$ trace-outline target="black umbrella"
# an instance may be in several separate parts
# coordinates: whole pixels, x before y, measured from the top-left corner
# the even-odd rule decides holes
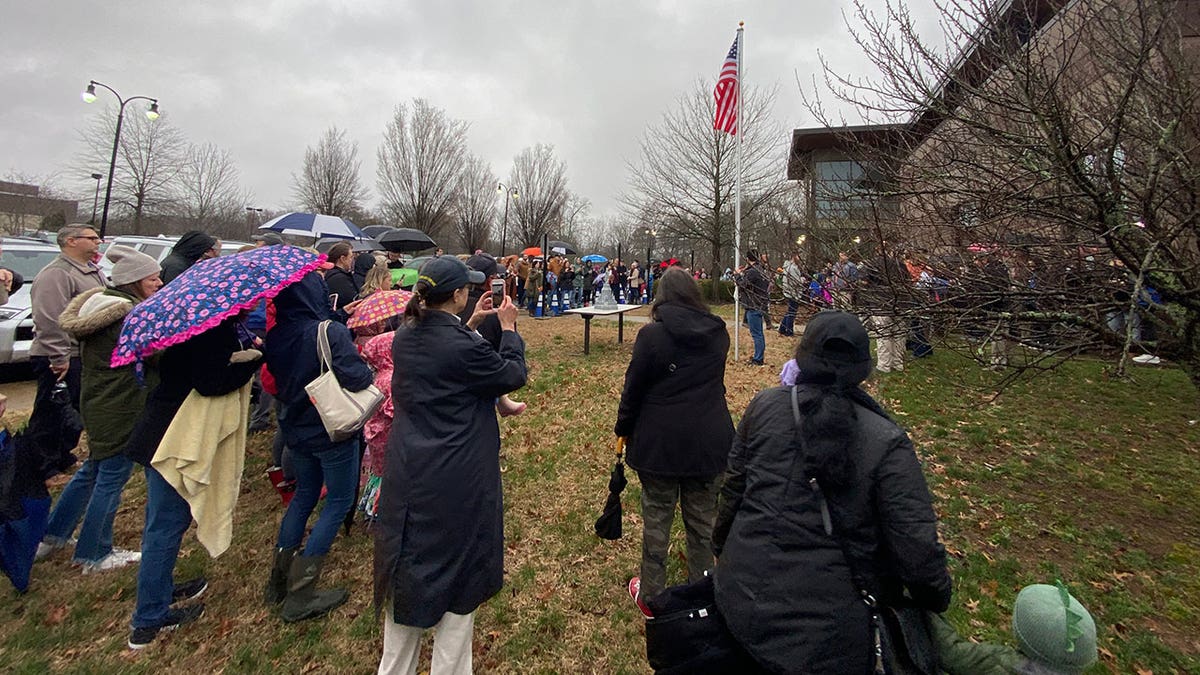
[[[428,235],[415,229],[409,228],[394,228],[378,236],[377,240],[386,250],[394,252],[414,252],[436,247],[437,245]]]
[[[621,494],[627,483],[624,473],[624,465],[622,459],[625,441],[624,437],[617,437],[617,459],[609,480],[609,493],[602,513],[595,523],[594,528],[597,535],[603,539],[612,540],[620,539],[622,535],[622,515]]]
[[[396,229],[395,227],[384,225],[373,225],[361,228],[364,234],[372,238],[376,238],[387,232]]]
[[[576,255],[577,251],[570,245],[565,242],[552,240],[548,243],[548,247],[552,253],[558,253],[568,255]]]

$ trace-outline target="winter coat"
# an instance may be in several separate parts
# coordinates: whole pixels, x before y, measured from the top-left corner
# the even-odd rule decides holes
[[[112,369],[110,363],[124,319],[137,301],[134,297],[113,289],[95,288],[78,295],[69,303],[59,319],[60,326],[80,343],[82,371],[81,376],[81,412],[88,435],[89,459],[102,460],[120,453],[128,441],[135,422],[144,407],[149,390],[158,384],[158,371],[147,363],[143,365],[144,386],[138,384],[133,364]]]
[[[941,614],[929,613],[931,630],[938,655],[940,670],[948,675],[1052,675],[1056,672],[1031,660],[1015,649],[1006,645],[991,643],[976,643],[962,637]]]
[[[739,296],[742,304],[747,311],[760,311],[765,312],[768,308],[770,281],[756,263],[752,263],[739,275],[734,275],[734,279],[739,291]]]
[[[262,362],[258,359],[230,364],[231,354],[253,346],[244,337],[238,326],[239,318],[231,317],[214,327],[162,352],[159,362],[159,384],[148,392],[145,408],[135,424],[125,451],[128,456],[137,463],[148,466],[167,430],[183,402],[193,389],[203,396],[223,396],[238,390],[251,379]]]
[[[373,253],[369,251],[363,251],[354,258],[352,277],[357,287],[361,290],[365,282],[367,273],[376,265],[376,259]]]
[[[866,263],[859,273],[859,280],[855,294],[855,304],[874,315],[894,315],[917,306],[920,298],[911,276],[902,262],[892,255],[881,255]]]
[[[265,344],[265,356],[267,367],[274,376],[277,398],[281,404],[280,428],[288,447],[324,448],[330,444],[330,439],[317,411],[311,402],[304,387],[320,375],[317,336],[319,322],[331,318],[327,300],[329,291],[320,275],[314,272],[284,289],[275,298],[276,323],[269,329]],[[327,329],[333,371],[342,387],[351,391],[361,391],[372,383],[373,376],[370,369],[359,355],[349,329],[337,322],[331,322]]]
[[[216,244],[216,239],[210,235],[200,231],[190,231],[182,236],[172,249],[171,253],[162,261],[160,277],[164,284],[169,282],[181,274],[193,265],[209,250]]]
[[[334,310],[341,312],[345,305],[356,299],[361,288],[355,281],[352,274],[338,267],[326,271],[325,280],[330,295],[336,295],[336,302],[333,306]]]
[[[373,384],[383,393],[385,398],[374,414],[366,423],[363,430],[364,439],[368,447],[371,464],[371,473],[378,476],[383,475],[386,447],[394,416],[394,407],[391,391],[394,368],[392,353],[392,342],[396,334],[392,331],[379,334],[369,339],[363,347],[362,356],[374,372]]]
[[[627,464],[638,471],[666,478],[698,477],[711,479],[725,470],[734,430],[725,396],[724,377],[729,338],[725,322],[715,315],[675,303],[664,303],[654,308],[655,320],[639,329],[626,375],[614,429],[615,435],[627,437]]]
[[[504,331],[499,353],[450,313],[429,309],[421,321],[400,327],[393,344],[394,376],[392,390],[395,414],[389,443],[375,533],[375,604],[378,612],[390,595],[393,620],[400,624],[425,628],[434,626],[446,611],[467,615],[500,590],[503,580],[503,512],[499,455],[500,439],[495,407],[496,398],[524,386],[527,377],[523,340],[515,331]]]
[[[715,577],[715,599],[734,637],[762,665],[776,672],[831,673],[869,673],[874,659],[869,610],[858,594],[843,547],[853,556],[853,566],[868,590],[884,603],[900,603],[902,590],[906,586],[916,607],[939,612],[947,608],[952,590],[944,549],[938,540],[936,517],[918,459],[906,434],[887,418],[854,401],[854,475],[840,491],[809,482],[796,439],[789,387],[777,387],[760,392],[748,407],[735,436],[712,539],[714,552],[719,556]],[[801,384],[798,390],[801,403],[821,393],[814,386]],[[828,507],[833,534],[826,534],[821,506],[822,499]]]
[[[107,287],[105,276],[96,265],[89,263],[83,264],[61,254],[37,273],[30,291],[34,336],[29,351],[30,356],[43,356],[48,358],[53,365],[64,365],[72,358],[79,355],[79,347],[76,341],[59,326],[58,319],[72,298],[89,289]]]

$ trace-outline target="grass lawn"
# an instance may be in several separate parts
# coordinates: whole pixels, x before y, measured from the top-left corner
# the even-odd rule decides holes
[[[1101,632],[1101,672],[1200,672],[1200,489],[1200,399],[1180,371],[1140,368],[1135,382],[1106,380],[1102,364],[1083,362],[1013,388],[994,401],[980,393],[986,374],[959,356],[941,352],[869,385],[917,442],[936,499],[956,587],[951,619],[964,633],[982,640],[1008,640],[1011,605],[1021,585],[1062,578],[1095,616]],[[521,319],[531,370],[529,387],[513,396],[530,404],[524,416],[502,420],[506,516],[506,586],[476,614],[475,669],[503,673],[647,673],[640,616],[624,592],[626,580],[637,572],[640,543],[637,480],[625,492],[625,538],[616,542],[599,541],[592,532],[612,464],[612,425],[632,342],[640,323],[629,322],[624,346],[616,344],[616,322],[594,320],[590,357],[582,357],[582,320],[564,317],[539,321]],[[136,589],[133,568],[82,577],[64,551],[37,565],[29,594],[0,589],[0,672],[284,672],[373,673],[381,650],[381,632],[371,606],[371,536],[361,527],[334,542],[324,582],[352,588],[351,601],[327,618],[286,626],[260,600],[282,509],[262,473],[269,459],[268,435],[256,435],[250,444],[231,550],[213,561],[190,533],[185,536],[178,575],[206,574],[212,582],[201,621],[164,637],[140,654],[124,648]],[[731,363],[727,373],[728,399],[736,418],[760,388],[777,384],[777,374],[795,342],[768,331],[767,369]],[[134,475],[116,521],[116,545],[137,548],[143,517],[144,479]],[[673,579],[682,580],[683,531],[677,522],[670,564]],[[750,341],[742,329],[743,360]]]

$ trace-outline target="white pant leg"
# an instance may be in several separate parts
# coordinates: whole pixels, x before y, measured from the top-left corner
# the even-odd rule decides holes
[[[414,675],[417,671],[421,640],[424,630],[419,628],[397,624],[392,620],[390,611],[385,609],[383,652],[378,671],[378,675]]]
[[[434,640],[431,668],[431,675],[471,675],[473,654],[472,650],[474,613],[463,615],[446,612],[435,627],[436,632]]]

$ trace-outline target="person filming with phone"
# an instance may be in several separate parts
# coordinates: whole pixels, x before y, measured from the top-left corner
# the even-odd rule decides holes
[[[501,307],[503,303],[506,271],[489,253],[478,253],[469,258],[466,263],[469,268],[485,275],[485,280],[481,283],[471,285],[466,306],[459,316],[465,325],[475,330],[498,352],[503,331],[496,313],[482,313],[475,319],[476,325],[472,325],[472,318],[478,305],[485,310]],[[521,414],[527,407],[524,402],[513,401],[506,393],[497,400],[497,411],[504,417]]]

